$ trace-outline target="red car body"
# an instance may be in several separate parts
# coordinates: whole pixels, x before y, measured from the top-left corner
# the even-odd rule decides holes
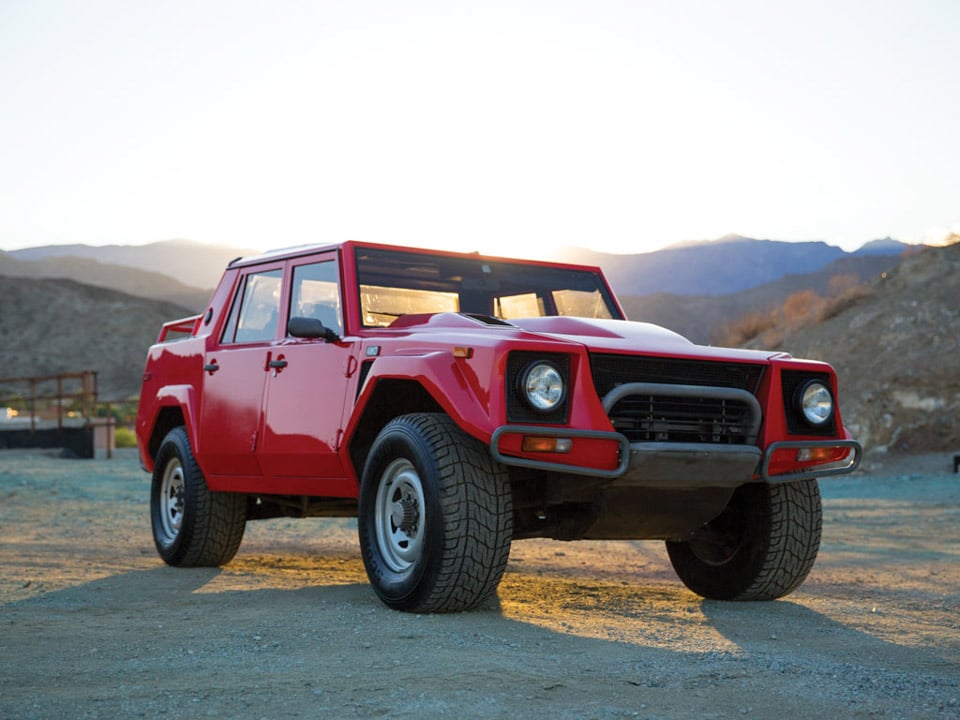
[[[679,539],[712,520],[740,486],[788,484],[853,470],[861,452],[844,428],[839,411],[836,373],[826,363],[795,359],[784,353],[700,347],[661,327],[628,320],[598,268],[346,242],[338,245],[299,248],[233,262],[226,270],[205,314],[166,324],[147,357],[137,422],[141,464],[153,473],[166,434],[181,426],[209,492],[244,495],[247,519],[285,515],[356,514],[366,459],[383,428],[398,416],[421,413],[447,416],[460,432],[486,448],[497,467],[506,468],[512,497],[512,537]],[[548,377],[561,386],[562,409],[544,413],[528,404],[517,384],[537,358],[545,358]],[[812,384],[830,417],[820,426],[805,421],[797,394]],[[570,281],[552,294],[522,286],[526,277]],[[325,320],[309,319],[309,331],[297,332],[301,312],[316,312],[322,304]],[[592,317],[565,315],[561,303],[587,307]],[[253,302],[259,296],[274,304],[270,317]]]

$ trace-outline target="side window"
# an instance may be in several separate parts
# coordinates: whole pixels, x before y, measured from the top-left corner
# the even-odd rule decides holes
[[[280,303],[280,296],[282,277],[282,269],[251,273],[245,277],[235,298],[231,313],[221,339],[222,343],[243,343],[273,340],[276,335]]]
[[[343,333],[340,306],[337,266],[333,260],[296,266],[293,272],[291,303],[289,317],[306,317],[320,320],[325,327],[332,329],[339,334]]]

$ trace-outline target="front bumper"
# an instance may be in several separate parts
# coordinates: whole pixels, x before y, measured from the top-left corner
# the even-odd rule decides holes
[[[505,465],[545,471],[609,479],[612,485],[627,487],[683,488],[718,487],[734,488],[749,482],[780,483],[849,473],[856,469],[862,457],[862,447],[854,440],[795,441],[774,442],[764,450],[752,445],[730,445],[699,443],[676,443],[654,442],[631,443],[622,433],[520,425],[507,425],[496,429],[491,438],[490,448],[493,459]],[[550,454],[551,460],[540,459],[529,453],[522,456],[504,452],[501,446],[505,438],[523,435],[603,441],[617,454],[616,467],[607,469],[562,462],[562,454]],[[770,474],[771,461],[776,453],[784,451],[811,451],[828,449],[849,450],[840,460],[802,467],[784,473]]]

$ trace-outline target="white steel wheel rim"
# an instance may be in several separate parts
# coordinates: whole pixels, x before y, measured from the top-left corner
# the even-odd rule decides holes
[[[174,458],[169,461],[164,470],[160,488],[159,507],[159,519],[162,538],[168,543],[176,539],[182,524],[184,508],[184,491],[185,483],[183,467],[179,459]]]
[[[377,546],[386,564],[392,572],[405,573],[422,558],[425,532],[425,503],[422,483],[416,470],[409,460],[401,458],[390,463],[381,477],[375,503],[375,530]]]

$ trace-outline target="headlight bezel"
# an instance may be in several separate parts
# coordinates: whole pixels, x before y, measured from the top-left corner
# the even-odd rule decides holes
[[[512,424],[564,425],[569,421],[570,407],[574,393],[575,360],[573,354],[537,350],[511,349],[507,356],[505,374],[503,378],[506,403],[506,422]],[[520,379],[523,372],[528,366],[539,361],[547,361],[553,363],[560,372],[566,386],[565,399],[554,411],[546,414],[531,409],[524,396]]]
[[[517,392],[529,408],[540,415],[549,415],[556,412],[564,406],[567,394],[567,382],[563,372],[554,362],[544,359],[537,359],[524,366],[518,376],[517,385]]]
[[[833,393],[828,384],[819,378],[810,378],[801,384],[797,389],[794,402],[795,410],[808,426],[815,429],[823,429],[831,424],[836,412],[836,401]]]

